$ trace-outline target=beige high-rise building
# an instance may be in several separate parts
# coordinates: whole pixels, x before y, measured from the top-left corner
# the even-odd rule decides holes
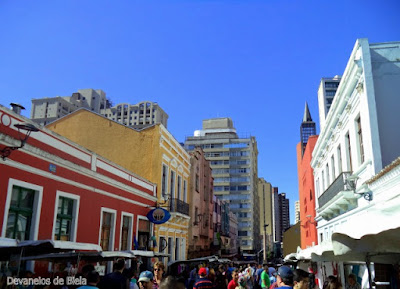
[[[258,178],[258,195],[260,215],[260,241],[262,245],[261,247],[263,248],[264,236],[264,230],[265,228],[266,240],[266,246],[267,252],[273,250],[273,240],[274,240],[273,236],[275,224],[274,219],[273,193],[272,185],[263,178]]]
[[[298,199],[295,203],[295,224],[299,222],[300,220],[300,202]]]
[[[229,202],[231,211],[238,217],[238,231],[239,245],[241,250],[248,253],[252,253],[257,252],[260,248],[260,243],[258,239],[260,235],[258,196],[257,191],[257,182],[258,178],[257,169],[257,159],[258,155],[257,144],[255,137],[243,138],[239,138],[233,125],[232,119],[228,118],[216,118],[212,119],[203,120],[203,129],[195,132],[193,137],[187,137],[185,141],[185,150],[192,151],[198,146],[204,150],[205,156],[210,163],[214,180],[214,193],[218,198]]]
[[[127,126],[137,129],[141,129],[156,124],[163,124],[166,129],[167,125],[168,116],[162,108],[157,103],[149,101],[143,101],[136,104],[121,103],[113,106],[111,102],[106,96],[105,92],[100,89],[96,90],[92,89],[81,89],[69,96],[59,96],[47,98],[32,99],[31,119],[41,125],[46,125],[75,111],[80,108],[84,108]]]

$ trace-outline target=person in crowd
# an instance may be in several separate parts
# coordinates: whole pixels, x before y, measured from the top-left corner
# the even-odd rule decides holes
[[[161,281],[159,289],[185,289],[184,280],[183,281],[176,278],[172,276],[168,276]]]
[[[357,282],[357,278],[355,274],[351,273],[352,274],[349,274],[347,278],[347,282],[346,289],[361,289],[361,287],[359,283]]]
[[[255,274],[255,287],[256,289],[260,289],[261,287],[261,274],[264,269],[263,268],[261,264],[259,264]]]
[[[153,282],[154,276],[152,272],[148,271],[144,271],[140,273],[138,281],[140,289],[153,289],[154,284]]]
[[[264,269],[261,274],[260,282],[261,288],[266,288],[268,289],[270,286],[271,285],[269,277],[268,264],[266,263],[263,264],[263,269]]]
[[[153,280],[154,285],[153,288],[159,288],[161,281],[162,283],[163,276],[165,269],[164,263],[160,261],[158,261],[154,264],[153,268],[154,272],[154,282]]]
[[[278,268],[277,275],[277,284],[279,289],[284,289],[293,288],[293,271],[287,266],[282,266]]]
[[[113,268],[113,272],[104,276],[102,280],[99,282],[98,287],[101,289],[107,289],[111,288],[116,289],[128,289],[129,287],[129,281],[122,273],[125,268],[125,261],[122,259],[118,259],[114,265]]]
[[[84,285],[77,288],[78,289],[98,289],[97,285],[100,280],[100,277],[98,272],[94,270],[87,272],[86,271],[89,267],[85,269],[85,273],[82,268],[82,273],[85,277],[87,282],[87,285]],[[92,264],[93,268],[95,267]]]
[[[216,286],[215,286],[216,288],[227,289],[228,281],[225,271],[224,265],[220,264],[218,267],[218,269],[216,272],[216,280],[215,282]]]
[[[329,276],[328,277],[328,281],[326,287],[326,289],[342,289],[342,285],[341,284],[336,276],[331,275]]]
[[[248,264],[248,266],[244,271],[244,276],[246,280],[246,287],[249,289],[253,289],[253,272],[250,264]]]
[[[228,289],[235,289],[239,286],[238,281],[239,278],[239,274],[238,270],[233,270],[232,275],[232,279],[229,283],[228,285]]]
[[[242,274],[239,274],[238,282],[238,286],[234,289],[248,289],[247,284],[247,279],[246,275]]]
[[[309,273],[301,269],[295,269],[293,272],[293,285],[294,289],[309,289]]]
[[[196,266],[192,266],[192,269],[189,274],[188,287],[188,289],[192,289],[194,284],[197,279],[197,268]]]
[[[204,267],[203,267],[199,269],[199,278],[195,283],[193,287],[195,289],[210,289],[214,288],[214,286],[212,282],[207,278],[207,269]]]

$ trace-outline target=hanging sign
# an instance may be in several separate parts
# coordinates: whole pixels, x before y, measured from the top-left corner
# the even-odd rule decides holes
[[[166,222],[170,219],[171,215],[170,212],[162,208],[154,208],[156,209],[152,209],[147,215],[147,219],[148,217],[149,221],[155,224],[162,224]]]

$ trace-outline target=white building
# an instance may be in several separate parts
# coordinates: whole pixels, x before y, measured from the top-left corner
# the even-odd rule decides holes
[[[332,234],[339,232],[350,237],[357,231],[357,239],[369,234],[379,234],[387,229],[385,216],[400,210],[400,189],[398,157],[400,156],[400,131],[398,127],[400,116],[400,42],[370,44],[367,39],[358,39],[352,52],[329,111],[314,150],[311,165],[314,169],[316,196],[316,220],[318,224],[318,240],[321,248],[330,248],[327,244],[332,241]],[[349,263],[338,262],[343,285],[345,277],[356,265]],[[360,276],[362,288],[368,287],[368,277],[364,267],[365,274]],[[391,187],[390,193],[384,193],[377,183],[385,182],[387,187]],[[391,218],[391,227],[400,228],[400,218]],[[331,248],[318,251],[320,255],[332,250],[337,254],[343,254]],[[351,261],[366,261],[356,259],[361,256],[351,256]],[[340,234],[335,234],[333,240],[335,245]],[[376,281],[385,281],[378,279],[384,277],[376,275]],[[346,260],[345,255],[337,260]],[[392,172],[383,174],[388,171],[389,167]],[[375,213],[365,214],[370,211]]]

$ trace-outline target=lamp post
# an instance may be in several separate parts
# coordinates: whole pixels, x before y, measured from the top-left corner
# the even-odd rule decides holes
[[[264,240],[263,244],[264,246],[263,251],[264,249],[263,256],[263,261],[267,261],[267,241],[266,228],[270,225],[268,224],[264,224],[264,234],[263,238]]]
[[[23,147],[28,139],[31,133],[32,132],[36,132],[40,130],[33,125],[28,123],[24,123],[22,124],[15,124],[14,126],[19,129],[18,130],[19,135],[19,139],[22,143],[18,146],[7,146],[0,150],[1,156],[1,157],[4,161],[12,152],[12,151],[17,150]],[[26,131],[25,135],[21,136],[21,134],[20,130],[24,130]]]

